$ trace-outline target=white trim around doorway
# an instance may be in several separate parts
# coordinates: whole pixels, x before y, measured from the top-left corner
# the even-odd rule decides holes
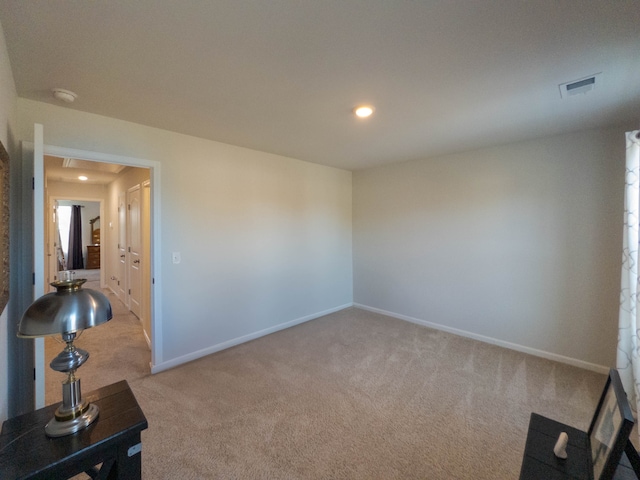
[[[162,313],[160,292],[162,291],[161,284],[162,280],[161,269],[161,176],[160,168],[161,164],[157,161],[97,152],[47,145],[45,144],[43,150],[44,155],[73,158],[150,169],[151,192],[151,306],[152,310],[151,319],[151,373],[155,371],[155,366],[163,363],[162,340]]]

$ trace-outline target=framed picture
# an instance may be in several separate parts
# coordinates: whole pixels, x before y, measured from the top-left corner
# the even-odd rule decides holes
[[[634,421],[629,403],[625,393],[617,370],[611,369],[604,389],[587,433],[590,441],[591,455],[594,480],[608,480],[612,479],[627,443]]]
[[[0,141],[0,313],[4,310],[8,302],[9,296],[9,187],[10,183],[9,174],[9,155]]]

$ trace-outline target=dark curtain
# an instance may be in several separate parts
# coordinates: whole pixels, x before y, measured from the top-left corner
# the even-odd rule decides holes
[[[80,269],[84,269],[82,238],[81,206],[73,204],[71,214],[68,252],[67,267],[68,270]]]

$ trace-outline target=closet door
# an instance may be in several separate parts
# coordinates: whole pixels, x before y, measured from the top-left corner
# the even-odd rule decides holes
[[[128,306],[128,302],[126,286],[126,234],[126,217],[127,213],[126,194],[124,191],[118,194],[118,253],[117,276],[117,280],[116,293],[118,297],[124,304]]]
[[[129,189],[128,194],[127,224],[128,244],[128,272],[129,288],[128,292],[129,298],[129,310],[141,319],[142,287],[142,273],[141,269],[142,251],[142,240],[141,229],[142,225],[141,212],[141,195],[140,184]]]

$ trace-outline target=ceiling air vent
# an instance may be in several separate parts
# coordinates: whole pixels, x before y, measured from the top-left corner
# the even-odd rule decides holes
[[[67,157],[63,159],[62,166],[64,168],[74,168],[86,170],[97,171],[116,174],[121,172],[127,165],[114,164],[110,164],[92,161],[76,159]]]
[[[585,94],[595,89],[597,85],[601,83],[601,78],[602,72],[583,78],[559,85],[561,98],[565,98],[576,95]]]

